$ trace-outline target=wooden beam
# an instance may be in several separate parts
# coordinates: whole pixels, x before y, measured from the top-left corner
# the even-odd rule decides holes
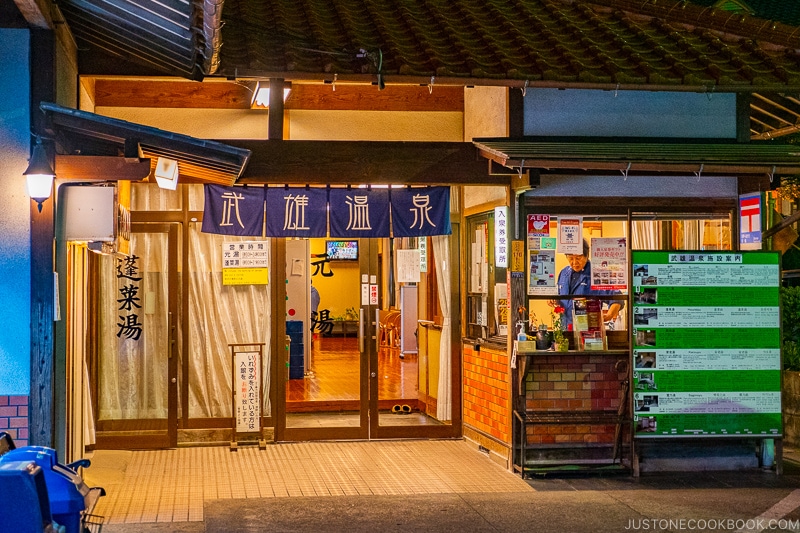
[[[284,184],[288,183],[315,184],[426,184],[434,185],[471,184],[507,185],[510,181],[510,176],[489,176],[485,160],[478,159],[473,143],[441,142],[338,141],[226,141],[231,145],[251,150],[252,154],[249,163],[236,183],[253,183]]]
[[[43,0],[13,0],[22,15],[31,27],[44,30],[52,28],[52,20],[49,11],[45,6],[48,4]]]
[[[441,111],[464,112],[464,88],[460,86],[436,86],[430,91],[427,86],[411,85],[387,85],[383,91],[372,85],[339,84],[335,86],[314,84],[294,84],[285,104],[286,110],[348,110],[371,111]]]
[[[118,181],[122,180],[139,181],[149,176],[151,169],[151,159],[143,158],[134,160],[122,157],[108,156],[93,156],[57,155],[55,161],[55,169],[58,179],[89,181]]]
[[[252,90],[243,83],[229,82],[160,81],[151,81],[127,79],[106,79],[98,78],[95,85],[96,106],[159,108],[205,108],[228,109],[249,109],[252,96]]]
[[[286,110],[348,110],[371,111],[435,111],[464,112],[464,88],[460,86],[436,86],[430,91],[427,86],[411,85],[387,85],[383,91],[374,86],[365,84],[339,84],[334,87],[330,84],[293,84],[284,106]],[[98,78],[95,83],[95,102],[98,107],[186,108],[233,109],[250,109],[254,84],[246,82],[210,81],[206,82],[120,79],[108,79]]]

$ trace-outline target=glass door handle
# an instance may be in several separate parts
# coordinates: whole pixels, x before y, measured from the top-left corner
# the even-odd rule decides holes
[[[363,353],[364,351],[364,312],[363,308],[359,308],[359,351]]]
[[[376,309],[375,314],[376,318],[375,325],[375,347],[376,353],[380,351],[380,322],[379,324],[380,309]]]

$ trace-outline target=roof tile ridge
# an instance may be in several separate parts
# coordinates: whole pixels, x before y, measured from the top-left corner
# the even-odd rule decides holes
[[[660,19],[733,34],[749,39],[766,42],[800,51],[800,27],[747,15],[738,14],[713,8],[696,5],[684,0],[586,0],[585,4],[631,12]],[[558,0],[572,4],[575,0]]]

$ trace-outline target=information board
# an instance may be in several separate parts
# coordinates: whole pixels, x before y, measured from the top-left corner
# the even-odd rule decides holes
[[[636,438],[749,436],[776,437],[782,434],[781,403],[780,306],[780,279],[779,256],[774,252],[668,252],[634,251],[632,255],[633,271],[633,412]]]

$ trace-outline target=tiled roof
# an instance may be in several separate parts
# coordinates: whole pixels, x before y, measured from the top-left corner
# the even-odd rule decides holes
[[[674,0],[486,0],[479,2],[472,0],[225,0],[219,73],[228,76],[257,76],[280,75],[288,79],[333,79],[375,79],[379,71],[387,82],[422,82],[433,77],[444,82],[452,78],[468,83],[553,86],[731,90],[776,90],[800,87],[800,28]]]
[[[800,25],[800,2],[793,0],[739,0],[752,10],[754,16],[766,20],[772,20],[792,25]],[[719,4],[719,0],[689,0],[694,4],[706,7],[713,7]]]

